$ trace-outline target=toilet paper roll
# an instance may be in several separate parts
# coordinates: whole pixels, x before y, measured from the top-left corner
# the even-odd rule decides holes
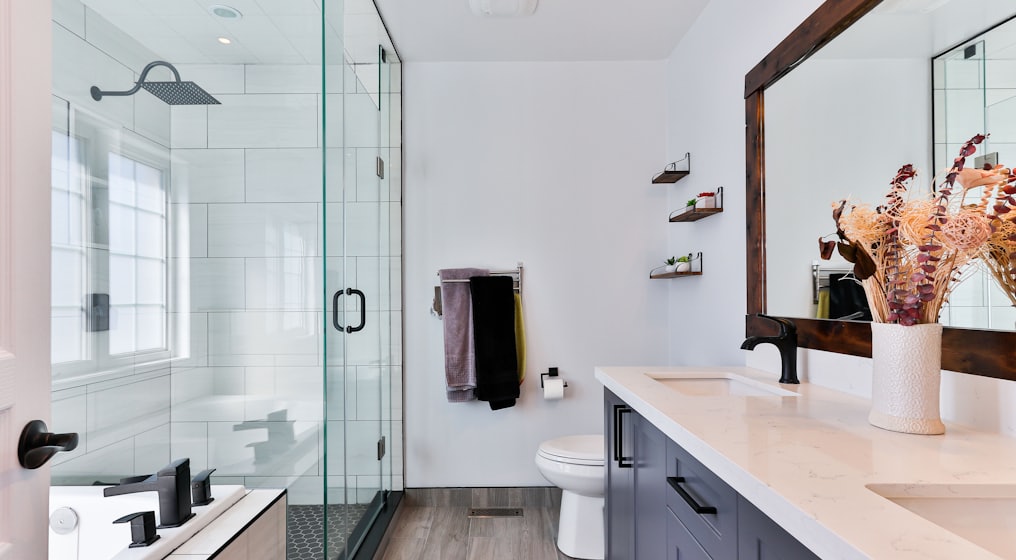
[[[564,394],[564,380],[560,379],[544,379],[543,383],[544,399],[547,400],[559,400],[563,398]]]

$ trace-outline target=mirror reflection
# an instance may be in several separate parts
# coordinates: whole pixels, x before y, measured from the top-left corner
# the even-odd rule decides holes
[[[765,91],[765,145],[767,309],[770,314],[790,317],[871,320],[861,287],[851,280],[851,265],[836,254],[830,261],[820,260],[817,238],[835,233],[831,204],[843,197],[880,205],[899,166],[911,162],[920,173],[911,190],[914,197],[931,190],[937,170],[947,169],[963,141],[983,130],[991,134],[976,156],[997,154],[999,164],[1016,163],[1016,42],[1016,28],[1011,5],[1000,10],[992,0],[885,2]],[[959,286],[939,320],[949,326],[1013,330],[1016,312],[1008,293],[989,272],[977,270]]]

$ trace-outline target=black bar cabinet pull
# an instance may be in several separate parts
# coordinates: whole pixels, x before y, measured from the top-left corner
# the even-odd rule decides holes
[[[702,506],[684,489],[679,484],[685,482],[685,477],[668,477],[667,480],[669,484],[689,506],[696,514],[717,514],[717,509],[712,506]]]
[[[333,325],[335,329],[341,332],[351,333],[361,331],[365,325],[365,296],[363,292],[357,289],[347,288],[334,293],[332,305],[333,309]],[[339,322],[339,300],[342,295],[357,295],[360,300],[360,320],[359,325],[355,327],[351,326],[347,326],[343,327]]]
[[[614,405],[614,459],[617,463],[619,468],[632,468],[634,465],[633,458],[625,457],[623,453],[623,422],[622,415],[632,412],[631,408],[625,405]]]

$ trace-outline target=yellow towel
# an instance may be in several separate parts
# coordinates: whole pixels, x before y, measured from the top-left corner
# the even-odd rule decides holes
[[[514,294],[515,314],[515,342],[517,357],[519,383],[521,385],[525,378],[525,360],[526,356],[525,337],[525,332],[522,311],[522,305],[521,294]]]
[[[824,289],[819,291],[817,309],[816,314],[816,318],[823,319],[828,319],[830,311],[830,292]]]

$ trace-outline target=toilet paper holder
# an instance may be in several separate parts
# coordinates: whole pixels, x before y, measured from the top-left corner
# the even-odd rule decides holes
[[[548,372],[540,374],[541,379],[540,384],[541,382],[541,388],[545,387],[544,386],[544,378],[547,377],[555,378],[559,377],[558,371],[558,367],[550,367]],[[567,382],[564,382],[564,387],[568,387]]]

